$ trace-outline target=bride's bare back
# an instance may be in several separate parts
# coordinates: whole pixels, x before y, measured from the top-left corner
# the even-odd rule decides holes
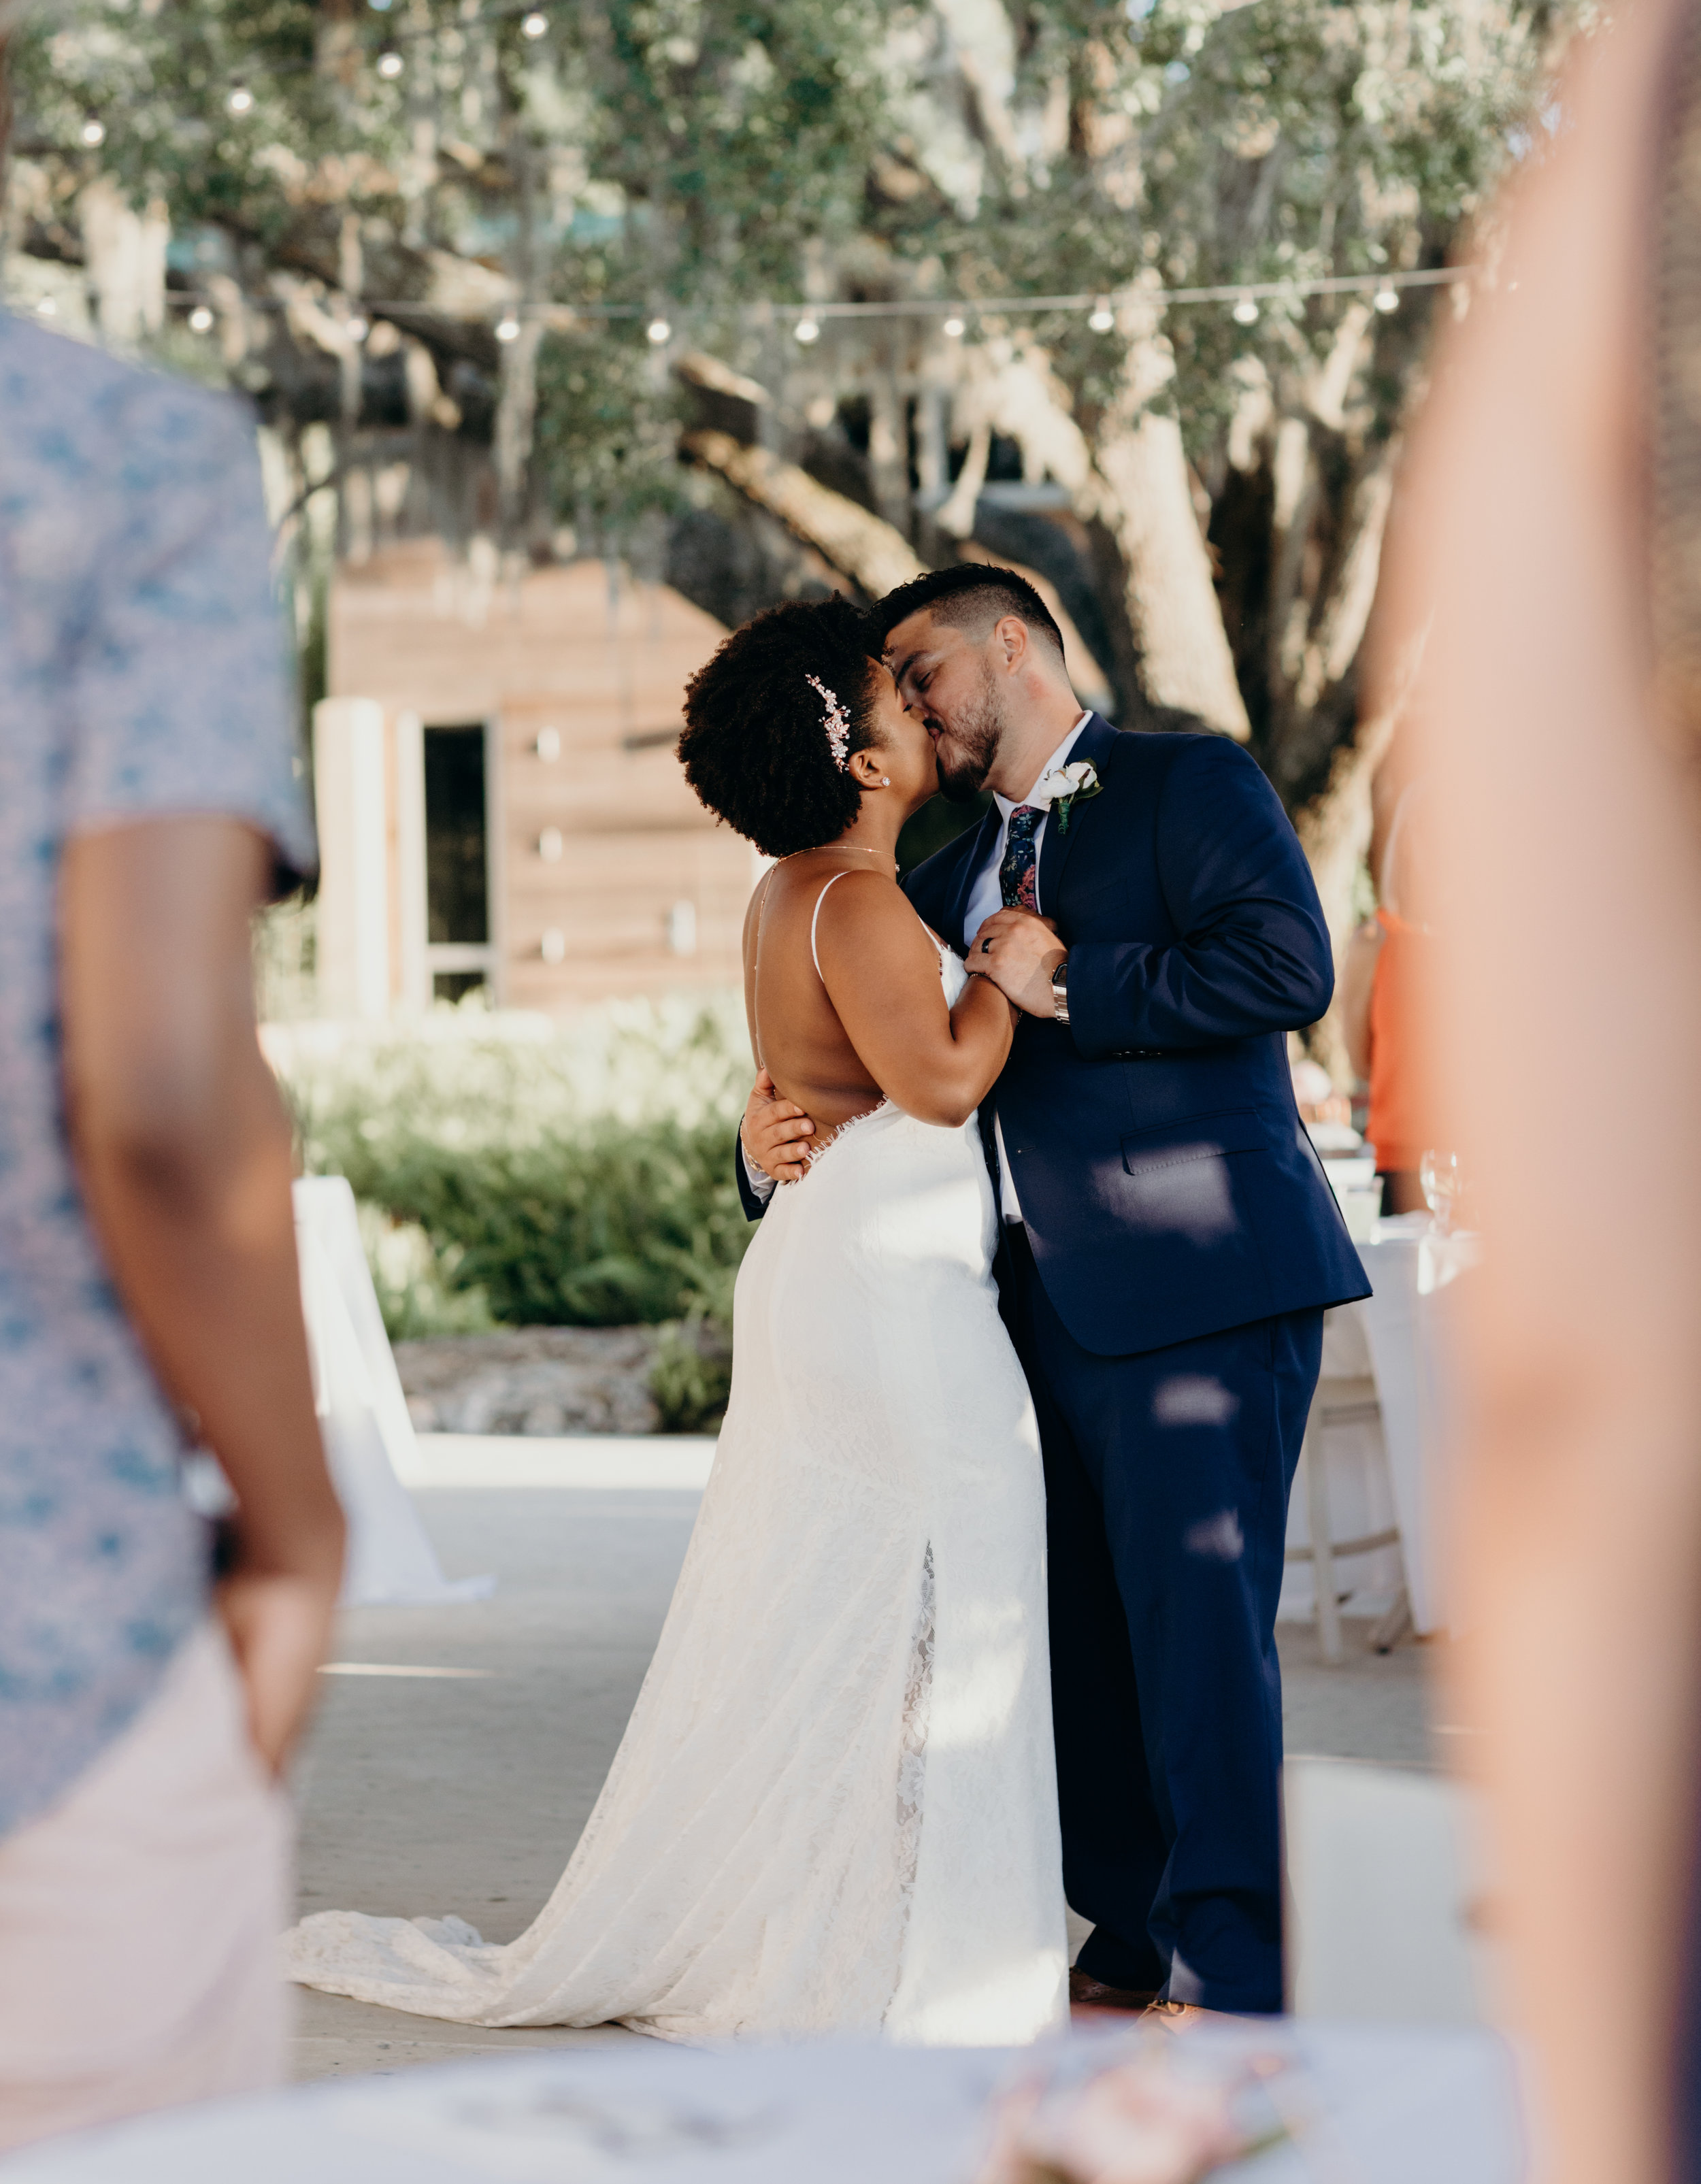
[[[990,980],[972,978],[953,1011],[945,1005],[937,944],[880,861],[842,842],[783,859],[765,878],[751,899],[744,931],[746,1015],[757,1060],[783,1095],[812,1116],[824,1136],[886,1097],[918,1120],[956,1128],[973,1112],[1003,1066],[1012,1037],[1013,1011]]]

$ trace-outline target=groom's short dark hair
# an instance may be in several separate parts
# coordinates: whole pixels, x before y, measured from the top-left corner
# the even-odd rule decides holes
[[[875,629],[881,644],[893,628],[913,614],[926,610],[940,621],[959,627],[984,624],[986,632],[1004,616],[1014,616],[1051,644],[1062,660],[1065,656],[1064,641],[1058,625],[1036,588],[1013,570],[980,563],[964,563],[927,573],[895,588],[872,610]]]

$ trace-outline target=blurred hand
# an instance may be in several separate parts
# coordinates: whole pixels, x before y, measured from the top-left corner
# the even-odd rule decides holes
[[[968,950],[968,967],[992,979],[1014,1006],[1035,1017],[1051,1020],[1056,1013],[1050,983],[1051,972],[1068,952],[1057,944],[1055,921],[1022,911],[1007,908],[996,912],[983,923]]]
[[[740,1131],[741,1141],[750,1162],[778,1184],[800,1181],[806,1171],[807,1140],[815,1134],[816,1126],[803,1109],[778,1095],[770,1074],[764,1069],[758,1074],[750,1096]]]
[[[262,1760],[275,1775],[281,1774],[317,1694],[317,1672],[327,1652],[337,1591],[337,1579],[244,1573],[239,1569],[218,1587],[216,1603],[229,1638],[246,1696],[249,1735]]]

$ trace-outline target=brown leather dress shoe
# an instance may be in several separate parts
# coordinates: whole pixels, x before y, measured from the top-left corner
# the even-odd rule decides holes
[[[1069,1976],[1069,1999],[1072,2008],[1090,2008],[1138,2014],[1150,2008],[1157,1998],[1156,1990],[1128,1990],[1107,1985],[1078,1969],[1072,1969]]]

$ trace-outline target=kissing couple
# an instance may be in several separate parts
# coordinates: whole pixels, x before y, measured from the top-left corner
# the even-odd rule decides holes
[[[1323,1311],[1369,1289],[1294,1103],[1286,1034],[1322,1017],[1334,986],[1330,940],[1307,862],[1276,796],[1246,751],[1209,733],[1119,733],[1075,699],[1052,615],[1019,576],[976,564],[921,577],[864,615],[841,599],[775,607],[733,634],[690,684],[679,753],[697,794],[771,859],[745,921],[745,994],[759,1077],[740,1131],[739,1188],[759,1229],[737,1278],[732,1398],[666,1624],[605,1787],[551,1900],[517,1942],[491,1946],[463,1920],[316,1914],[288,1936],[290,1970],[302,1982],[422,2014],[490,2025],[624,2024],[676,2041],[844,2032],[934,2044],[1020,2043],[1064,2021],[1069,2003],[1274,2013],[1282,2003],[1278,1791],[1282,1724],[1274,1630],[1289,1493],[1319,1363]],[[938,791],[962,802],[992,789],[984,818],[901,880],[895,852],[903,823]],[[1065,1897],[1093,1930],[1068,1966]]]

